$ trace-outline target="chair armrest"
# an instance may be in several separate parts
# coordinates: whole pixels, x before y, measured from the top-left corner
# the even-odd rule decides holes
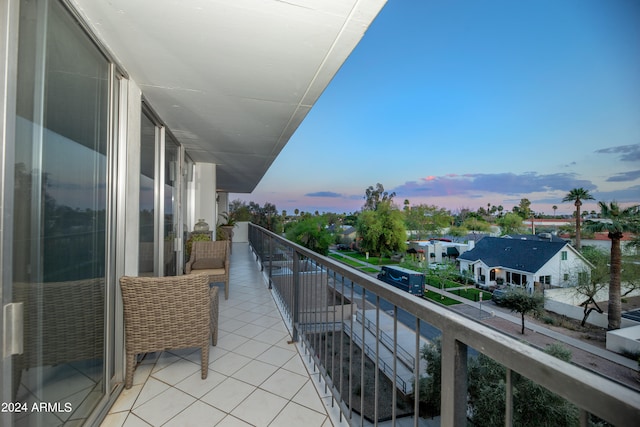
[[[188,261],[185,265],[185,274],[187,274],[191,273],[192,269],[192,266],[196,259],[196,256],[193,247],[192,248],[189,260]]]

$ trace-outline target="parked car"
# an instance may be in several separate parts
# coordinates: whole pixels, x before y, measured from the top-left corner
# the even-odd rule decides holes
[[[508,289],[495,289],[492,294],[492,302],[493,300],[496,305],[502,305],[503,300],[508,291]]]

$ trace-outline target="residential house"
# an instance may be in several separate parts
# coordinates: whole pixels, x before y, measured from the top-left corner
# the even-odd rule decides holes
[[[472,250],[462,253],[458,258],[460,271],[470,271],[479,287],[492,288],[502,283],[513,286],[524,287],[530,292],[536,289],[552,287],[564,287],[575,285],[579,277],[584,275],[589,276],[592,265],[577,251],[568,243],[558,238],[552,238],[545,236],[528,236],[521,238],[508,237],[503,238],[486,237],[477,242]]]
[[[463,243],[454,242],[449,239],[443,238],[438,239],[434,239],[408,242],[408,253],[416,255],[418,261],[425,261],[429,264],[436,263],[441,263],[446,261],[453,262],[456,260],[460,253],[467,251],[472,248],[475,242],[473,240]]]
[[[340,243],[349,247],[353,246],[357,239],[357,229],[353,226],[343,226],[335,233],[340,236]]]

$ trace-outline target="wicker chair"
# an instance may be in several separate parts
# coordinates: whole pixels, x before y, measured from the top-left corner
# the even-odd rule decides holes
[[[125,329],[126,367],[125,388],[132,388],[136,354],[166,350],[196,347],[201,347],[201,369],[202,379],[207,378],[209,354],[209,336],[214,346],[217,342],[218,288],[209,288],[209,278],[205,273],[193,275],[162,277],[122,277],[120,281],[123,301]]]
[[[23,303],[24,311],[23,337],[24,349],[22,354],[13,356],[13,395],[15,399],[21,380],[22,371],[36,367],[58,365],[79,361],[92,361],[96,364],[101,364],[104,357],[104,277],[65,282],[27,283],[15,283],[13,287],[13,301]]]
[[[201,273],[209,274],[210,282],[223,282],[225,286],[225,299],[228,299],[229,293],[229,272],[230,264],[229,253],[230,255],[229,241],[218,240],[220,241],[197,241],[193,243],[190,258],[185,267],[186,274]]]

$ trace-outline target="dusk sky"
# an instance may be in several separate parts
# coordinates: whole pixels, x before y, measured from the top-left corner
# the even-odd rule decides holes
[[[355,212],[363,206],[365,189],[380,182],[387,191],[395,191],[398,206],[407,198],[411,204],[430,203],[454,211],[502,204],[507,211],[527,197],[534,211],[553,215],[552,205],[558,205],[558,214],[574,212],[573,204],[561,202],[568,191],[579,186],[589,190],[596,200],[586,202],[582,210],[597,210],[596,201],[617,201],[623,204],[640,203],[640,0],[458,0],[389,0],[361,41],[252,194],[230,194],[230,199],[274,203],[279,210],[315,212]]]

